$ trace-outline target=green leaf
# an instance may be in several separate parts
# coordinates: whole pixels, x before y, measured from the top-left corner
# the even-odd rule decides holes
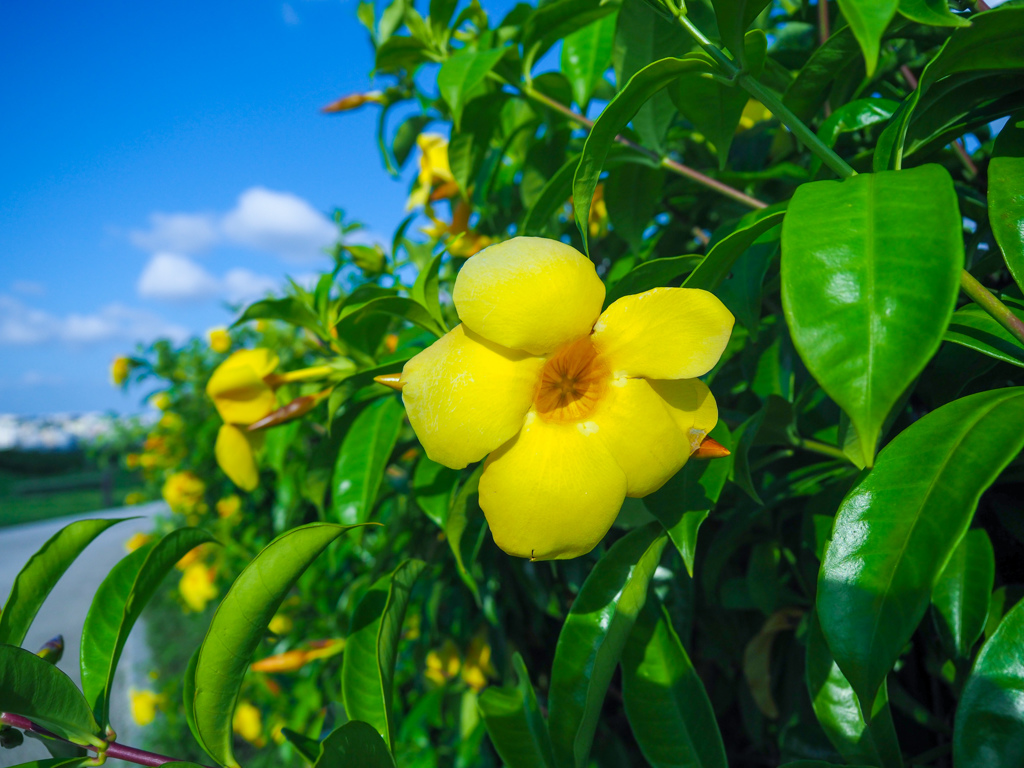
[[[517,687],[488,687],[481,694],[477,703],[488,734],[500,758],[507,768],[556,768],[547,724],[541,712],[524,662],[519,654],[515,653],[512,658],[518,681]]]
[[[1024,368],[1024,345],[979,305],[972,303],[958,310],[954,313],[944,336],[945,340],[950,341],[977,351],[992,358]],[[1024,302],[1004,295],[1001,300],[1015,315],[1024,320]]]
[[[951,178],[941,166],[929,165],[905,171],[861,175],[842,181],[822,181],[800,186],[791,201],[783,224],[781,273],[783,306],[796,349],[812,375],[849,417],[859,438],[865,466],[872,465],[882,425],[893,406],[938,349],[954,308],[964,261],[960,215]],[[915,222],[915,237],[906,238],[907,221]]]
[[[858,763],[886,768],[901,768],[902,759],[888,702],[886,686],[882,685],[875,699],[869,724],[865,720],[860,704],[852,687],[835,662],[827,645],[816,614],[812,613],[808,623],[806,662],[806,682],[815,716],[829,740],[842,757],[850,764]]]
[[[444,251],[441,251],[433,257],[428,265],[420,271],[410,293],[412,299],[424,307],[441,328],[447,331],[446,323],[440,305],[439,271]]]
[[[745,57],[750,54],[745,48],[745,34],[747,30],[757,17],[769,4],[771,0],[713,0],[713,5],[723,43],[726,47],[745,68],[751,63]]]
[[[726,768],[727,762],[723,743],[707,693],[671,623],[668,613],[656,598],[641,609],[622,654],[622,682],[624,705],[633,733],[644,756],[653,768]]]
[[[731,456],[712,460],[691,460],[659,490],[643,499],[643,504],[662,524],[682,557],[688,574],[693,577],[698,530],[716,504],[731,470],[733,461]],[[720,421],[709,435],[731,451],[733,447],[732,436],[724,422]]]
[[[9,645],[0,645],[0,711],[23,716],[43,726],[59,736],[77,744],[103,746],[105,742],[100,738],[101,730],[84,697],[67,675],[49,662],[26,650]]]
[[[728,276],[738,258],[751,247],[760,236],[783,221],[786,211],[776,211],[757,218],[751,223],[742,220],[736,230],[716,243],[709,251],[701,262],[683,283],[683,287],[714,291]]]
[[[989,217],[995,239],[1003,253],[1006,263],[1018,286],[1024,288],[1024,157],[993,157],[988,166],[988,189]]]
[[[18,764],[12,768],[79,768],[91,764],[92,757],[76,757],[72,758],[57,757],[38,760]],[[192,764],[172,763],[167,763],[172,768],[176,765],[190,765]]]
[[[1021,649],[1024,645],[1024,601],[1021,601],[1004,617],[997,630],[982,648],[962,692],[956,711],[953,738],[953,759],[957,768],[1007,768],[1024,764],[1024,709],[1020,706],[1024,695],[1024,668],[1021,663]]]
[[[572,192],[572,182],[579,161],[578,157],[570,157],[546,182],[524,218],[522,224],[522,230],[524,235],[536,236],[544,233],[555,214],[565,206]]]
[[[938,579],[931,596],[933,615],[939,635],[952,656],[970,660],[972,648],[984,631],[989,609],[989,604],[994,584],[995,564],[993,546],[984,529],[975,529],[967,532],[953,553]]]
[[[331,732],[321,744],[319,756],[313,768],[395,768],[395,763],[388,748],[376,730],[368,723],[353,719]]]
[[[556,43],[571,35],[576,31],[617,10],[617,3],[603,3],[598,0],[554,0],[540,5],[528,16],[523,25],[522,41],[523,49],[523,72],[528,75],[542,55]]]
[[[131,518],[109,519],[95,519],[76,521],[63,528],[51,537],[28,561],[16,577],[9,596],[0,615],[0,644],[20,645],[44,601],[66,570],[89,544],[101,533],[111,526]]]
[[[255,320],[277,320],[308,329],[320,338],[327,338],[326,332],[312,307],[298,297],[287,297],[279,299],[267,299],[255,302],[247,307],[231,327],[236,327],[244,323]]]
[[[874,76],[880,49],[881,38],[897,11],[899,0],[838,0],[839,6],[863,52],[868,77]]]
[[[849,26],[844,26],[832,35],[812,53],[784,94],[783,103],[805,122],[813,118],[826,101],[837,82],[848,79],[852,69],[862,71],[859,45]]]
[[[604,110],[593,125],[585,143],[573,181],[573,197],[575,205],[575,219],[588,253],[588,225],[591,203],[608,152],[617,134],[624,128],[647,100],[685,72],[713,71],[713,66],[704,55],[693,54],[680,58],[668,58],[657,61],[645,67],[635,74]]]
[[[396,733],[392,709],[394,671],[402,625],[412,586],[426,564],[418,560],[406,560],[392,572],[378,579],[362,598],[354,613],[343,658],[342,675],[342,691],[346,713],[350,718],[365,721],[394,749]]]
[[[457,569],[462,580],[470,589],[478,603],[480,599],[478,587],[465,562],[462,550],[462,538],[469,524],[470,513],[478,510],[478,503],[473,497],[477,496],[480,478],[484,468],[484,463],[480,463],[454,496],[445,521],[445,533],[456,562]]]
[[[845,104],[837,109],[825,120],[817,134],[828,147],[833,148],[840,135],[862,130],[868,127],[888,121],[899,106],[899,103],[888,99],[871,98],[869,99],[859,99]],[[816,175],[822,164],[821,158],[815,156],[811,161],[810,174],[812,178]]]
[[[312,763],[316,762],[320,753],[321,743],[318,741],[286,727],[281,729],[281,734],[308,762]]]
[[[396,316],[414,324],[439,337],[446,333],[447,329],[434,318],[425,306],[411,299],[398,296],[378,296],[348,311],[343,311],[337,326],[338,332],[343,338],[347,330],[352,329],[370,315],[381,313]]]
[[[609,14],[565,37],[562,44],[561,59],[561,68],[571,84],[575,101],[584,112],[598,81],[602,80],[611,63],[617,16],[613,14]]]
[[[558,765],[582,768],[587,764],[607,688],[638,614],[647,599],[648,584],[658,564],[667,539],[660,523],[651,523],[634,530],[615,543],[593,568],[576,597],[559,635],[553,664],[549,697],[549,726]]]
[[[620,297],[644,292],[660,286],[664,286],[680,276],[692,271],[704,258],[699,255],[690,254],[675,257],[657,258],[639,264],[617,281],[611,285],[607,292],[605,303],[605,308]]]
[[[98,722],[105,727],[109,722],[109,705],[114,676],[122,651],[134,624],[149,601],[157,591],[164,577],[184,555],[198,545],[214,539],[209,533],[199,528],[184,528],[169,533],[155,545],[143,547],[128,555],[115,565],[97,590],[82,628],[81,651],[81,672],[82,690]]]
[[[275,538],[242,570],[214,614],[197,656],[194,679],[194,716],[201,744],[220,765],[239,768],[232,749],[232,717],[244,675],[254,652],[267,631],[267,626],[287,594],[299,577],[328,545],[353,527],[321,523],[311,523],[291,530]]]
[[[825,553],[818,579],[817,607],[823,631],[836,661],[862,702],[873,702],[876,692],[914,632],[928,606],[935,583],[968,527],[981,494],[1024,446],[1024,388],[1006,388],[962,398],[931,412],[896,437],[879,455],[876,467],[850,491],[837,512],[831,541]]]
[[[451,109],[456,129],[459,129],[464,106],[474,92],[504,55],[507,49],[501,48],[482,51],[463,50],[450,57],[442,66],[437,76],[438,90]]]
[[[345,435],[339,451],[332,478],[331,518],[340,523],[350,525],[368,520],[372,514],[383,480],[383,474],[396,445],[405,417],[404,409],[400,400],[392,395],[375,399],[358,414]]]
[[[454,498],[460,473],[431,460],[425,454],[419,460],[414,471],[412,485],[413,497],[420,509],[441,529],[445,529],[450,507]]]
[[[759,334],[765,278],[779,251],[779,242],[769,234],[764,236],[765,242],[756,242],[750,246],[744,258],[737,260],[727,279],[723,281],[717,289],[716,294],[733,314],[737,321],[749,331],[751,341],[756,342]]]
[[[714,145],[719,161],[719,168],[724,170],[727,164],[730,147],[749,97],[745,90],[733,84],[726,84],[700,73],[682,75],[669,92],[679,110],[688,121]],[[767,49],[766,35],[758,29],[747,34],[745,40],[747,68],[755,78],[763,67]]]
[[[627,242],[632,252],[639,252],[643,246],[643,235],[660,206],[665,172],[645,164],[629,163],[610,171],[604,186],[604,196],[609,219],[615,232]]]
[[[946,0],[899,0],[898,7],[899,13],[912,21],[927,25],[949,27],[963,27],[970,26],[970,22],[965,18],[952,13]]]
[[[195,709],[196,692],[195,673],[201,647],[195,650],[191,656],[182,679],[183,706],[185,713],[186,723],[195,740],[208,755],[211,751],[205,744],[196,724]]]

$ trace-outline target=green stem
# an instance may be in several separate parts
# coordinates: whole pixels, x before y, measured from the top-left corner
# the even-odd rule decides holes
[[[1009,308],[968,272],[964,270],[961,274],[961,288],[971,299],[981,307],[1020,342],[1024,345],[1024,323]]]
[[[799,448],[841,460],[847,463],[851,462],[850,458],[840,449],[834,446],[819,441],[808,439],[800,439],[794,444]]]

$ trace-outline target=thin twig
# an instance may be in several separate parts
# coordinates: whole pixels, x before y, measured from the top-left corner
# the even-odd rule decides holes
[[[968,272],[964,270],[961,275],[961,288],[971,299],[981,307],[1020,342],[1024,345],[1024,323],[1009,308]]]

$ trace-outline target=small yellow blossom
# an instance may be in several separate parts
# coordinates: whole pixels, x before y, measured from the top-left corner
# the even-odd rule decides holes
[[[291,618],[283,614],[279,613],[274,615],[268,625],[268,630],[275,635],[284,635],[291,631],[293,627],[293,622]]]
[[[125,550],[129,553],[133,552],[152,541],[153,535],[140,532],[136,532],[125,542],[124,546]]]
[[[181,430],[184,426],[184,420],[179,414],[172,412],[164,412],[158,423],[158,427],[167,432],[176,432]]]
[[[423,207],[433,200],[451,197],[458,193],[458,188],[450,169],[448,155],[448,140],[439,134],[423,133],[417,137],[417,143],[420,150],[419,172],[416,184],[407,202],[407,210]]]
[[[228,330],[222,326],[209,330],[208,335],[210,348],[219,353],[225,353],[231,349],[231,339]]]
[[[759,101],[755,99],[749,99],[743,111],[738,125],[736,131],[738,133],[750,129],[760,122],[771,120],[773,116],[771,112]]]
[[[139,456],[139,465],[144,469],[152,469],[161,465],[162,461],[162,457],[156,453],[150,452],[145,452]]]
[[[202,504],[206,488],[205,483],[193,473],[188,471],[174,473],[166,480],[162,489],[163,497],[173,512],[187,514],[197,511]]]
[[[112,361],[110,372],[112,382],[116,386],[122,386],[128,378],[132,365],[130,359],[123,356],[119,356]]]
[[[221,518],[228,518],[238,513],[241,507],[241,500],[239,496],[233,494],[219,500],[216,505],[217,514]]]
[[[152,723],[158,710],[166,705],[166,696],[162,694],[157,694],[152,691],[130,688],[131,715],[138,726],[144,726]]]
[[[187,607],[196,613],[204,611],[208,603],[217,597],[218,592],[214,584],[215,570],[200,562],[195,562],[186,568],[179,583],[179,592]]]
[[[153,394],[149,399],[149,403],[155,408],[161,411],[165,411],[170,407],[171,401],[169,394],[165,391],[161,391]]]
[[[609,226],[609,218],[604,195],[604,183],[599,183],[596,188],[592,201],[588,221],[588,230],[591,238],[597,238],[607,234]]]
[[[435,649],[428,652],[425,662],[426,668],[424,675],[428,680],[438,686],[444,685],[447,681],[453,679],[459,672],[461,664],[457,647],[451,639],[447,638],[439,649]]]
[[[495,677],[496,673],[491,662],[491,647],[487,641],[486,629],[482,629],[471,639],[461,671],[461,678],[472,688],[478,692],[487,686],[489,678]]]
[[[206,550],[205,545],[200,545],[190,550],[180,558],[175,567],[179,570],[184,571],[193,563],[205,556]]]
[[[265,742],[263,735],[262,717],[259,709],[249,702],[244,700],[239,702],[235,710],[232,723],[234,732],[247,741],[257,746],[262,746]]]
[[[602,312],[605,290],[592,262],[567,244],[542,238],[518,237],[486,249],[465,263],[454,285],[453,300],[462,323],[407,363],[398,382],[409,418],[429,458],[457,470],[488,456],[479,487],[479,500],[496,544],[509,554],[534,559],[574,558],[590,551],[608,532],[626,497],[642,497],[657,490],[683,466],[717,422],[717,406],[707,386],[697,378],[713,369],[729,341],[734,319],[719,299],[705,290],[663,287],[617,300]]]

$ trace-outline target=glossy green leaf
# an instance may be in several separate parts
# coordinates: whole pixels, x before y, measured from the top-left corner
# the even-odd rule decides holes
[[[447,330],[446,323],[441,309],[439,297],[440,293],[439,272],[444,250],[433,257],[428,265],[420,271],[410,293],[412,299],[427,309],[428,313],[437,323],[440,328]]]
[[[431,460],[424,455],[418,461],[413,474],[413,497],[420,508],[440,529],[445,529],[450,507],[454,498],[460,473]]]
[[[710,460],[691,460],[659,490],[643,498],[643,504],[663,525],[673,543],[679,551],[689,575],[693,577],[698,531],[717,502],[727,480],[732,466],[732,456]],[[725,423],[720,421],[709,435],[728,449],[733,450],[733,439]]]
[[[540,4],[530,13],[523,25],[522,42],[524,54],[523,59],[523,72],[528,75],[542,55],[559,41],[599,19],[616,11],[618,6],[614,3],[602,3],[598,0],[553,0],[549,2]]]
[[[656,287],[668,285],[671,281],[693,270],[704,258],[699,255],[689,254],[682,256],[652,259],[638,265],[609,287],[605,301],[606,307],[619,298],[625,296],[644,292]]]
[[[977,351],[992,358],[1024,368],[1024,346],[1008,331],[980,306],[972,303],[956,311],[953,315],[945,335],[945,339]],[[1000,300],[1016,315],[1024,321],[1024,302],[1004,295]]]
[[[503,763],[509,768],[556,768],[547,724],[541,712],[525,664],[517,652],[512,658],[518,681],[517,686],[496,687],[492,686],[484,690],[479,697],[478,706],[490,739]]]
[[[707,693],[671,623],[668,613],[655,597],[642,608],[622,653],[622,693],[627,716],[635,738],[649,764],[655,768],[726,768],[727,762],[723,743]]]
[[[735,231],[716,243],[709,251],[704,258],[683,283],[683,287],[696,288],[713,291],[727,278],[738,258],[763,234],[783,221],[786,211],[777,211],[756,218],[751,222],[743,220]]]
[[[330,733],[321,744],[319,756],[313,768],[395,768],[395,762],[380,734],[368,723],[357,720],[351,720]]]
[[[604,76],[611,63],[617,16],[609,14],[565,37],[562,44],[561,59],[561,69],[568,79],[572,87],[574,99],[581,109],[585,109],[597,84]]]
[[[372,299],[355,307],[346,306],[336,327],[339,335],[343,337],[349,331],[372,314],[388,314],[404,319],[439,337],[446,333],[446,329],[433,317],[426,307],[414,300],[400,296],[384,295]]]
[[[967,532],[945,566],[932,592],[931,599],[934,618],[939,635],[953,656],[969,660],[974,645],[981,636],[986,624],[992,590],[994,585],[995,563],[993,547],[988,535],[983,529],[975,529]]]
[[[1007,388],[964,397],[935,410],[902,432],[883,450],[874,469],[851,490],[837,512],[832,538],[823,559],[818,582],[817,607],[822,628],[834,658],[862,702],[871,702],[926,611],[936,581],[969,525],[981,494],[1024,446],[1024,388]]]
[[[437,84],[440,94],[450,107],[456,128],[460,126],[463,109],[468,99],[506,53],[506,49],[493,49],[482,51],[462,50],[445,61],[437,76]]]
[[[864,71],[858,43],[849,26],[844,26],[828,38],[823,44],[816,48],[786,90],[782,101],[801,119],[808,122],[829,99],[829,95],[837,81],[848,79],[851,70]]]
[[[555,651],[549,696],[549,726],[556,759],[560,765],[581,768],[587,764],[607,688],[638,614],[647,599],[648,585],[658,564],[667,539],[660,523],[652,523],[632,531],[613,545],[594,567],[574,601],[560,633]]]
[[[870,723],[866,723],[860,704],[852,687],[835,662],[827,645],[816,615],[812,614],[808,623],[806,659],[806,682],[815,716],[835,750],[850,764],[860,763],[885,768],[900,768],[903,763],[888,701],[886,686],[882,685],[875,699],[871,714]]]
[[[564,208],[572,192],[572,182],[578,163],[578,157],[570,157],[546,182],[522,222],[522,230],[524,235],[535,236],[544,234],[551,220],[557,212]]]
[[[873,76],[877,64],[882,36],[896,13],[899,5],[899,0],[838,0],[840,8],[863,52],[868,76]]]
[[[646,101],[685,72],[713,71],[713,66],[704,55],[693,54],[680,58],[668,58],[657,61],[645,67],[635,74],[608,105],[595,122],[585,143],[573,180],[573,192],[575,219],[588,253],[588,224],[591,204],[608,152],[616,136],[629,122]]]
[[[698,74],[683,74],[671,88],[669,93],[680,112],[693,124],[695,129],[709,140],[714,147],[718,157],[720,170],[726,167],[730,148],[744,109],[749,101],[749,96],[746,91],[734,84],[725,84],[709,76]],[[758,29],[747,33],[744,44],[746,67],[755,78],[762,69],[767,51],[767,41],[764,33]]]
[[[989,217],[993,233],[1007,264],[1018,286],[1024,287],[1024,157],[994,157],[988,165],[988,189]]]
[[[772,264],[779,255],[779,242],[769,234],[764,236],[764,241],[753,243],[742,258],[735,262],[728,277],[716,288],[716,294],[733,314],[737,322],[749,331],[751,341],[756,342],[759,334],[765,278]]]
[[[749,50],[745,50],[745,34],[747,30],[757,17],[769,4],[771,0],[713,0],[713,5],[723,43],[730,52],[734,54],[734,58],[738,58],[745,68],[750,66]]]
[[[287,297],[279,299],[267,299],[255,302],[248,306],[241,315],[232,325],[232,328],[253,320],[277,320],[308,329],[321,338],[327,338],[325,331],[312,307],[298,297]]]
[[[207,754],[211,754],[210,750],[205,744],[202,736],[197,727],[195,713],[196,688],[195,681],[195,673],[201,648],[196,648],[190,658],[182,680],[182,701],[187,725],[194,738]]]
[[[392,709],[394,667],[406,608],[412,587],[426,563],[418,560],[406,560],[391,573],[378,579],[364,596],[355,610],[343,658],[342,675],[342,691],[346,713],[350,718],[368,722],[393,750],[396,733]]]
[[[962,692],[956,711],[953,738],[953,758],[957,768],[1007,768],[1024,764],[1024,655],[1020,652],[1024,644],[1024,601],[1021,601],[1005,616],[995,632],[982,648]]]
[[[219,764],[237,768],[232,746],[232,718],[244,675],[254,652],[267,631],[267,626],[289,591],[304,571],[328,545],[353,527],[321,523],[312,523],[289,531],[272,540],[241,572],[222,601],[213,617],[197,656],[194,679],[194,711],[196,728],[201,738],[201,744]]]
[[[82,694],[68,676],[51,663],[26,650],[10,645],[0,645],[0,711],[24,716],[43,726],[61,737],[79,744],[103,745],[101,730]]]
[[[304,758],[311,763],[315,763],[320,753],[320,742],[286,727],[281,729],[281,734],[296,750]]]
[[[397,442],[405,417],[404,409],[400,400],[393,396],[385,396],[373,401],[362,410],[352,423],[344,437],[335,466],[332,479],[331,518],[342,524],[350,525],[368,520],[372,514],[383,479],[383,474]]]
[[[169,533],[154,545],[140,548],[117,563],[98,588],[82,628],[81,651],[81,672],[82,690],[101,726],[108,725],[110,699],[114,676],[121,654],[133,626],[167,574],[182,557],[196,546],[214,540],[210,534],[199,528],[184,528]]]
[[[952,13],[946,0],[899,0],[898,9],[899,13],[906,18],[919,23],[933,26],[954,27],[964,27],[970,25],[970,21],[963,17]]]
[[[888,99],[872,98],[868,99],[859,99],[845,104],[837,109],[827,118],[818,131],[818,136],[829,148],[834,147],[840,135],[862,130],[868,127],[888,121],[899,106],[899,103]],[[810,171],[812,179],[822,164],[821,158],[815,156],[812,160]]]
[[[95,519],[76,521],[63,528],[51,537],[28,561],[18,574],[0,614],[0,644],[20,645],[44,601],[64,573],[89,543],[109,527],[130,518],[115,519]]]
[[[941,166],[929,165],[905,171],[861,175],[842,181],[823,181],[802,185],[791,200],[782,230],[782,302],[795,347],[812,375],[849,417],[857,433],[866,466],[871,466],[883,423],[896,402],[936,352],[955,306],[964,259],[960,215],[951,178]],[[915,238],[906,238],[907,221],[915,221]]]
[[[462,547],[462,538],[470,522],[470,514],[479,511],[477,498],[480,478],[485,464],[481,462],[458,490],[452,500],[445,522],[446,537],[453,554],[460,577],[473,594],[475,599],[479,602],[479,589],[466,563]]]

